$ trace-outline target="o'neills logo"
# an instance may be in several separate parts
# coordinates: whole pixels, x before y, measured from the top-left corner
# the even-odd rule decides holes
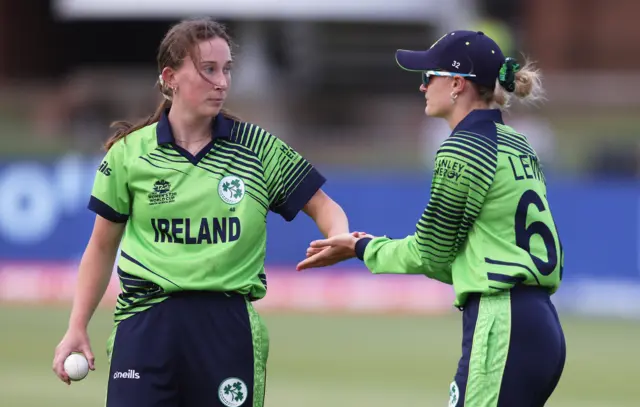
[[[126,372],[115,372],[113,375],[113,379],[133,379],[137,380],[140,379],[140,374],[135,371],[136,370],[130,369]]]

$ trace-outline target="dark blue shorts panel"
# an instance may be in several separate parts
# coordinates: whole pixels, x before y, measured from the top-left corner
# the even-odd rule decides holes
[[[116,330],[111,359],[106,402],[106,407],[136,407],[140,406],[159,407],[178,407],[180,403],[178,389],[179,384],[176,369],[178,365],[177,356],[174,351],[176,344],[176,336],[170,323],[162,323],[172,316],[170,305],[166,301],[154,306],[150,309],[130,317],[120,322]]]
[[[234,405],[252,406],[254,383],[254,352],[250,320],[245,299],[241,296],[228,297],[224,294],[200,293],[190,292],[174,296],[152,307],[121,322],[117,329],[114,343],[107,396],[107,407],[202,407],[225,406],[221,398]]]
[[[511,291],[511,328],[508,354],[498,397],[498,407],[543,407],[559,382],[565,364],[566,348],[564,335],[556,310],[547,293],[537,288],[517,287]],[[473,297],[465,305],[463,315],[463,328],[462,355],[455,378],[459,393],[457,407],[464,407],[465,396],[476,321],[478,320],[479,297]],[[477,407],[467,403],[466,407]]]
[[[240,296],[229,298],[211,296],[207,294],[188,295],[172,299],[183,307],[181,317],[185,322],[179,336],[184,359],[179,369],[181,378],[182,407],[201,407],[224,406],[220,398],[224,398],[233,403],[242,403],[242,406],[253,406],[254,376],[254,353],[251,327],[245,299]]]

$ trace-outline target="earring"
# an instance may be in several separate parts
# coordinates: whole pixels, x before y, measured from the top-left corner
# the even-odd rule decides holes
[[[451,104],[455,104],[456,100],[458,96],[458,94],[457,94],[453,92],[452,92],[450,96],[451,98]]]

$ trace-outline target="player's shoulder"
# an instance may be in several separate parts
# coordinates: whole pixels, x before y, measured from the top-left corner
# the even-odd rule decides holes
[[[480,159],[492,162],[497,160],[498,145],[495,138],[487,137],[483,133],[479,133],[464,131],[456,131],[441,143],[438,154],[455,155],[461,158],[474,159]]]
[[[497,143],[491,138],[486,136],[482,133],[466,131],[454,131],[447,139],[443,141],[436,155],[436,166],[451,166],[457,163],[458,167],[466,167],[481,171],[488,175],[494,173],[497,167],[498,157]]]
[[[274,137],[268,130],[258,124],[246,121],[234,120],[233,123],[233,127],[231,133],[231,137],[236,141],[249,140],[254,141],[262,139],[268,139]]]
[[[157,144],[156,129],[157,123],[155,123],[145,126],[126,135],[114,143],[109,151],[113,151],[113,153],[120,154],[131,155],[135,156],[144,154],[145,150],[153,149]]]
[[[275,150],[285,143],[281,140],[269,130],[255,123],[236,120],[234,124],[230,139],[234,143],[239,144],[249,149],[259,156],[262,156]]]
[[[496,129],[497,133],[501,134],[517,136],[524,136],[513,127],[507,124],[503,123],[500,123],[496,124]]]
[[[496,128],[497,132],[499,138],[508,141],[522,142],[528,144],[530,144],[525,134],[516,130],[515,128],[509,125],[502,123],[504,124],[496,124]]]
[[[137,157],[146,154],[149,150],[153,150],[157,145],[156,128],[157,124],[155,122],[154,124],[148,125],[134,131],[121,138],[114,143],[109,150],[109,154],[114,155],[119,155],[123,157]]]
[[[497,130],[496,123],[484,123],[471,127],[465,127],[457,128],[448,138],[443,141],[442,145],[458,145],[471,147],[476,146],[481,146],[487,149],[493,150],[497,150]]]

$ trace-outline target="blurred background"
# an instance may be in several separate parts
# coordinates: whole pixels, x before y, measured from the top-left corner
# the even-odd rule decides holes
[[[182,17],[211,16],[226,23],[238,46],[229,107],[246,120],[256,123],[280,137],[315,164],[328,178],[326,189],[348,212],[352,229],[399,237],[411,234],[428,198],[433,157],[438,144],[450,133],[443,122],[425,118],[419,76],[398,69],[393,56],[397,48],[426,48],[447,31],[463,28],[481,30],[494,38],[509,56],[529,55],[543,71],[548,101],[539,107],[514,106],[504,120],[527,136],[544,164],[551,203],[566,252],[565,281],[554,299],[566,327],[568,356],[564,377],[549,406],[639,406],[640,390],[633,382],[640,359],[640,57],[639,1],[629,0],[362,0],[309,2],[298,0],[108,0],[0,0],[0,330],[0,407],[102,405],[107,372],[105,346],[118,284],[115,278],[90,327],[98,371],[67,389],[49,370],[54,349],[66,329],[77,265],[91,231],[94,216],[85,208],[111,121],[146,117],[157,105],[155,52],[166,30]],[[310,240],[320,237],[312,221],[302,215],[289,224],[270,214],[267,265],[270,293],[257,305],[267,320],[272,338],[266,406],[416,405],[445,406],[460,351],[461,314],[453,308],[451,288],[420,277],[371,276],[356,260],[326,269],[297,274],[294,269]]]

